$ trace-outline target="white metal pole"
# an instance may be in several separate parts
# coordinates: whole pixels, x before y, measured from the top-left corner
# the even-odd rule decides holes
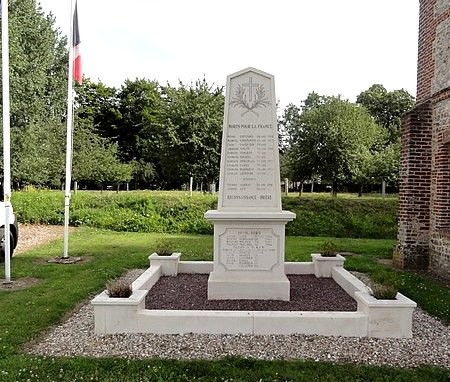
[[[191,175],[190,179],[189,188],[190,192],[190,196],[192,197],[193,191],[193,178]]]
[[[9,219],[11,211],[11,189],[10,156],[10,103],[9,80],[9,35],[8,0],[3,0],[1,4],[2,18],[2,78],[3,84],[2,89],[3,103],[2,101],[3,111],[2,119],[3,123],[3,154],[4,176],[4,192],[5,214],[5,269],[5,282],[11,282],[10,257],[10,219]]]
[[[65,181],[64,226],[64,250],[63,257],[68,259],[68,247],[69,225],[70,200],[71,192],[71,173],[72,151],[73,114],[73,17],[74,9],[73,0],[71,0],[70,13],[69,46],[68,80],[67,116],[66,151],[66,176]]]

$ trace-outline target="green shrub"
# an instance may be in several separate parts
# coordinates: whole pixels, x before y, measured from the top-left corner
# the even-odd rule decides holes
[[[283,197],[283,209],[297,213],[296,219],[286,225],[286,234],[292,236],[315,236],[361,238],[396,238],[397,230],[397,198],[380,199],[370,198],[357,199],[312,197],[305,198]]]
[[[204,218],[204,213],[208,210],[217,208],[217,196],[209,195],[196,195],[192,197],[179,193],[159,193],[144,191],[120,192],[98,192],[80,191],[72,195],[70,210],[70,226],[84,226],[126,232],[184,233],[213,235],[213,224]],[[283,209],[295,212],[298,217],[286,225],[286,236],[308,236],[395,239],[397,231],[396,213],[397,198],[364,198],[358,199],[314,197],[301,198],[289,197],[283,199]],[[64,224],[64,193],[60,191],[34,191],[13,192],[13,204],[20,223],[38,224]]]
[[[155,252],[160,256],[169,256],[173,254],[174,252],[173,248],[174,246],[172,242],[167,240],[162,240],[157,242],[155,248]]]
[[[331,241],[326,241],[321,245],[320,250],[320,252],[323,257],[332,257],[336,256],[337,252],[336,244]]]
[[[395,300],[398,292],[398,290],[394,285],[390,284],[375,284],[372,288],[372,294],[376,299],[380,299]]]

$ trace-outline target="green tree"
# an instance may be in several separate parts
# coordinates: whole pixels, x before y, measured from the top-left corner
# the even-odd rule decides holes
[[[74,133],[73,170],[72,176],[74,180],[81,182],[85,181],[99,183],[102,187],[106,183],[111,183],[128,182],[132,179],[133,168],[130,164],[126,164],[121,161],[118,154],[118,144],[110,142],[105,138],[94,133],[92,127],[84,121],[80,121],[77,125]]]
[[[153,164],[146,162],[142,159],[138,160],[134,158],[130,163],[133,169],[133,177],[135,184],[135,188],[138,189],[146,185],[150,184],[156,178],[156,173]]]
[[[367,185],[381,184],[383,182],[394,184],[398,183],[399,170],[400,160],[399,162],[400,150],[400,144],[398,142],[379,148],[378,150],[372,151],[367,150],[361,158],[360,165],[355,174],[353,180],[360,185],[359,197],[361,196],[363,191],[363,187]]]
[[[9,12],[10,85],[11,127],[12,179],[15,185],[33,184],[45,186],[59,186],[63,170],[64,152],[64,124],[67,94],[67,56],[66,39],[55,26],[54,18],[43,13],[34,0],[16,0],[10,3]]]
[[[289,125],[290,147],[286,153],[292,173],[297,174],[294,179],[302,181],[320,176],[321,180],[332,183],[332,194],[336,195],[339,185],[352,180],[361,171],[361,167],[366,161],[368,155],[376,150],[383,136],[381,128],[376,124],[364,108],[343,100],[338,97],[323,97],[320,103],[306,108],[301,112],[293,113]]]
[[[165,179],[174,186],[186,182],[192,176],[197,179],[211,184],[219,176],[221,140],[224,102],[223,88],[210,86],[204,79],[196,81],[195,85],[186,86],[180,83],[178,89],[169,85],[164,88],[164,95],[166,103],[164,118],[164,137],[162,149],[161,164]]]
[[[385,87],[379,84],[374,84],[367,90],[360,93],[357,98],[357,103],[366,107],[369,112],[378,124],[387,130],[387,144],[395,144],[399,138],[400,134],[401,118],[414,106],[415,98],[404,89],[388,92]]]
[[[66,139],[64,126],[58,122],[51,120],[45,123],[38,121],[27,124],[27,126],[20,128],[20,134],[16,134],[12,135],[11,145],[14,149],[11,152],[11,164],[12,180],[18,188],[29,184],[45,187],[60,187],[64,177],[65,157],[65,145]]]
[[[308,106],[299,107],[291,103],[287,105],[279,122],[282,127],[282,130],[286,132],[286,137],[284,140],[284,145],[282,148],[282,154],[280,157],[280,168],[283,176],[302,183],[314,176],[316,169],[314,168],[314,164],[309,161],[310,157],[305,150],[300,150],[299,145],[303,139],[302,135],[304,130],[303,124],[301,120],[302,110],[306,110]],[[310,93],[315,97],[316,93]],[[309,94],[308,99],[311,98]]]
[[[39,121],[44,122],[48,118],[64,118],[67,89],[63,87],[67,84],[67,51],[66,47],[67,41],[54,26],[55,22],[53,16],[46,16],[40,7],[36,7],[36,0],[16,0],[10,5],[9,18],[10,16],[9,29],[11,113],[11,127],[25,127],[29,122]]]
[[[118,98],[118,92],[116,88],[107,86],[100,82],[96,83],[85,77],[82,85],[76,84],[76,96],[75,101],[77,118],[87,121],[92,124],[96,132],[105,137],[117,140],[118,138],[117,133],[120,115],[118,108],[119,103]]]
[[[395,184],[398,182],[400,162],[400,143],[398,140],[396,143],[388,145],[381,150],[375,153],[371,166],[370,173],[371,171],[371,177],[375,183],[380,183],[385,180],[388,183]]]
[[[127,79],[117,95],[118,101],[118,116],[117,125],[111,131],[109,135],[119,146],[119,152],[122,160],[131,163],[132,161],[139,162],[141,168],[153,168],[152,177],[144,177],[140,176],[140,183],[157,177],[161,174],[160,157],[164,129],[161,122],[164,105],[159,84],[155,81],[151,81],[144,79],[137,79],[133,81]],[[138,171],[137,176],[144,174]],[[106,135],[104,131],[102,135]]]

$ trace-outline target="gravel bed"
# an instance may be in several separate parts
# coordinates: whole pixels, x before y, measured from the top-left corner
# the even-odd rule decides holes
[[[28,345],[26,351],[33,355],[56,356],[118,357],[143,359],[148,358],[177,359],[216,359],[228,356],[238,356],[268,360],[287,360],[300,359],[373,365],[382,365],[412,368],[423,364],[450,368],[450,352],[449,348],[450,328],[420,309],[416,309],[413,315],[413,339],[391,339],[331,337],[312,335],[271,335],[263,336],[241,335],[207,335],[191,334],[171,335],[137,334],[97,335],[94,332],[94,316],[93,307],[87,302],[71,315],[66,321],[50,330],[40,341]],[[128,278],[135,279],[143,270],[136,270],[128,274]]]
[[[357,302],[352,298],[331,278],[317,278],[313,275],[287,275],[290,282],[290,301],[238,300],[207,300],[207,284],[209,275],[201,274],[180,274],[175,277],[161,277],[146,296],[146,309],[183,310],[232,310],[269,311],[357,311]]]

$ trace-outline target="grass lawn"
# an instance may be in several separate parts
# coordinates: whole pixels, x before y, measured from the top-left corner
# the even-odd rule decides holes
[[[212,236],[168,235],[104,231],[85,228],[70,235],[70,256],[84,256],[86,261],[73,265],[62,265],[48,264],[45,260],[62,254],[62,240],[58,241],[12,258],[12,278],[31,277],[39,279],[39,283],[25,290],[9,291],[0,291],[0,381],[76,381],[83,380],[114,381],[348,381],[449,381],[449,371],[441,368],[425,367],[404,370],[395,368],[351,365],[335,365],[323,362],[281,361],[271,362],[229,358],[217,361],[195,361],[190,362],[151,360],[142,361],[112,358],[107,359],[30,357],[23,354],[22,348],[28,341],[38,338],[48,327],[59,322],[79,303],[93,296],[103,289],[107,281],[118,276],[128,269],[148,267],[148,256],[157,242],[163,237],[170,240],[183,254],[183,259],[212,260],[213,240]],[[359,254],[348,257],[346,268],[368,272],[377,280],[391,280],[409,297],[416,301],[420,306],[449,323],[450,303],[448,299],[448,288],[423,276],[391,269],[377,263],[377,258],[389,258],[394,244],[393,240],[347,239],[333,239],[339,249]],[[309,253],[317,251],[326,238],[288,237],[286,245],[286,260],[309,261]],[[0,278],[5,278],[2,267]]]

